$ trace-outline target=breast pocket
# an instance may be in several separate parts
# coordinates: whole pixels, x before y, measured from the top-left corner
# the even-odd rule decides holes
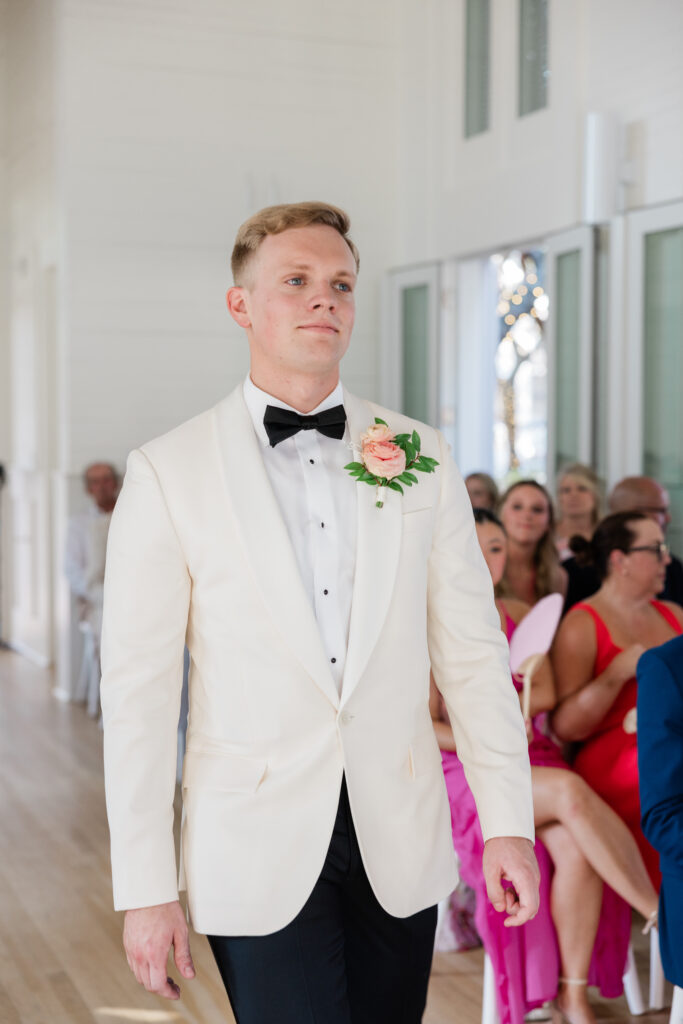
[[[429,507],[407,511],[402,514],[402,530],[404,534],[416,530],[422,530],[429,531],[431,527],[433,510],[431,506]]]

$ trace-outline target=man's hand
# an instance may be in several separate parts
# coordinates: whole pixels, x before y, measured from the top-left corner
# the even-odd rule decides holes
[[[504,926],[520,926],[535,916],[539,906],[539,888],[540,874],[532,843],[528,840],[520,837],[496,837],[485,842],[483,858],[483,868],[488,897],[495,909],[500,912],[505,911],[508,915],[504,922]],[[512,888],[502,886],[503,879],[512,883]]]
[[[179,901],[169,903],[127,911],[125,916],[123,938],[128,963],[138,982],[149,991],[174,1001],[180,997],[180,988],[167,974],[167,959],[172,944],[176,966],[184,978],[190,979],[196,976],[190,952],[188,926]]]

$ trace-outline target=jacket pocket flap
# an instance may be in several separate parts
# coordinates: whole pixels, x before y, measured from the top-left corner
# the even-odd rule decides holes
[[[228,753],[222,754],[210,753],[188,750],[185,755],[183,769],[183,788],[195,787],[235,792],[251,793],[255,792],[264,778],[267,768],[267,762],[261,759],[243,757]]]

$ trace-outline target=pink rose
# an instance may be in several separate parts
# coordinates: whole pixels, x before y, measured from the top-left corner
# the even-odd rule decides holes
[[[394,434],[386,424],[374,424],[367,428],[366,432],[361,435],[361,442],[364,446],[368,442],[384,442],[393,440]]]
[[[362,459],[369,473],[380,478],[390,480],[399,475],[405,470],[406,462],[405,452],[397,445],[390,441],[363,440],[362,447]]]

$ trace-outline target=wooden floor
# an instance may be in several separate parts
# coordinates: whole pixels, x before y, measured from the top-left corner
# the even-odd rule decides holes
[[[102,1024],[185,1021],[194,1024],[222,1024],[234,1021],[204,937],[193,935],[192,948],[198,978],[183,985],[182,1000],[173,1004],[150,995],[138,986],[128,969],[120,942],[122,916],[112,912],[107,832],[101,762],[102,733],[81,707],[57,702],[51,695],[52,677],[15,654],[0,652],[0,1024]],[[424,1024],[479,1024],[481,1008],[482,953],[478,951],[436,955]],[[629,1021],[624,999],[604,1001],[594,1000],[600,1020]],[[639,1018],[644,1023],[667,1024],[667,1011]],[[639,939],[636,952],[645,969],[646,945]]]

